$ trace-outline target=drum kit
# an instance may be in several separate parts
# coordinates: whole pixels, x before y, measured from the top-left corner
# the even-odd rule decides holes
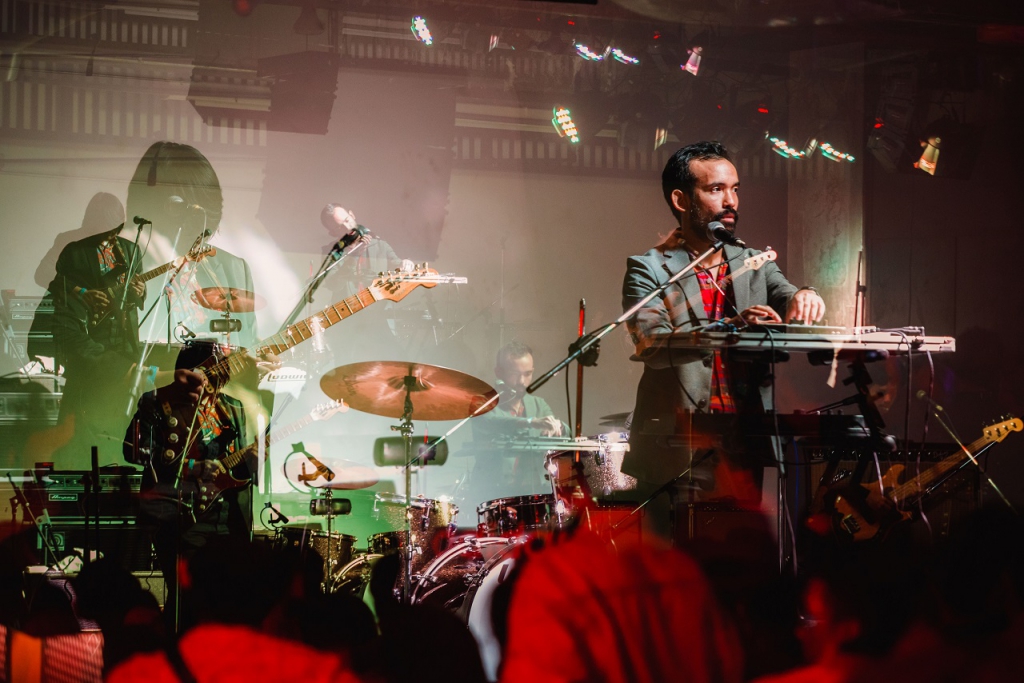
[[[347,592],[365,598],[373,569],[384,555],[398,554],[404,565],[393,591],[406,602],[432,604],[455,612],[465,618],[484,649],[493,639],[488,616],[491,594],[505,579],[516,558],[516,549],[533,535],[565,527],[586,508],[612,507],[627,516],[629,507],[597,503],[613,494],[629,494],[637,482],[619,471],[627,446],[621,433],[591,438],[539,438],[517,440],[510,448],[535,450],[543,458],[552,493],[501,498],[483,503],[477,509],[477,535],[457,535],[459,508],[451,499],[411,495],[410,469],[426,465],[429,459],[420,448],[413,456],[411,420],[462,420],[455,428],[497,406],[498,393],[484,381],[448,368],[412,362],[378,361],[350,364],[326,372],[320,386],[329,397],[366,413],[402,419],[393,429],[401,433],[407,446],[405,463],[406,489],[404,493],[377,492],[373,504],[373,516],[391,530],[370,535],[366,554],[355,552],[355,537],[331,529],[336,512],[328,502],[338,487],[320,486],[322,499],[311,504],[327,520],[327,530],[308,534],[307,546],[320,554],[324,562],[323,589],[327,592]],[[373,483],[354,481],[351,488]]]

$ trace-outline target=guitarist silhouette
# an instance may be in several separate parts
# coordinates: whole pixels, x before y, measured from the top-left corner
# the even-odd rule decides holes
[[[211,505],[200,505],[203,486],[226,472],[220,460],[244,448],[246,420],[242,402],[220,391],[215,400],[201,404],[197,401],[206,388],[204,377],[189,369],[221,356],[221,347],[211,340],[194,340],[179,353],[174,383],[143,395],[125,437],[124,456],[127,461],[144,466],[139,522],[151,532],[158,560],[168,586],[173,586],[179,557],[189,557],[213,536],[228,535],[248,538],[252,524],[251,486],[243,486],[226,491]],[[172,444],[162,442],[167,421],[191,418],[194,422],[184,447],[169,448]],[[244,458],[229,472],[235,479],[251,480],[254,470]]]

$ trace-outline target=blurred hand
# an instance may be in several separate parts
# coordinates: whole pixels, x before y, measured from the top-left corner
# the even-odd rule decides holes
[[[531,427],[540,430],[542,436],[560,436],[562,429],[561,423],[555,416],[546,416],[531,419]]]
[[[408,259],[403,259],[400,266],[400,271],[407,273],[412,272],[415,268],[414,262]]]
[[[199,474],[200,477],[205,480],[212,480],[221,474],[226,474],[227,470],[219,460],[213,459],[208,459],[196,463],[197,467],[201,465],[202,469]]]
[[[796,292],[788,305],[784,322],[799,321],[805,324],[813,324],[819,321],[824,317],[826,310],[824,301],[816,292],[804,289]]]
[[[142,300],[144,299],[146,291],[146,286],[144,281],[138,276],[134,276],[130,282],[130,286],[137,299]]]
[[[97,312],[103,312],[110,304],[110,299],[105,292],[98,290],[87,290],[81,297],[90,309]]]
[[[776,312],[769,306],[760,304],[749,307],[740,313],[739,319],[734,318],[729,321],[738,325],[742,323],[749,325],[753,325],[767,323],[780,323],[783,321]]]
[[[254,358],[259,378],[261,380],[270,373],[281,368],[284,364],[277,355],[268,351],[262,355]]]

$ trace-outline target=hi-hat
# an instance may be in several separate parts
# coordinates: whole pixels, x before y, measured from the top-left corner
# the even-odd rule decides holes
[[[209,287],[192,291],[191,298],[197,304],[208,309],[222,312],[243,313],[253,312],[263,307],[264,303],[263,298],[249,291],[230,287]]]
[[[456,370],[425,364],[402,361],[370,361],[341,366],[330,371],[321,378],[321,389],[331,398],[344,401],[355,410],[398,419],[404,416],[406,392],[405,377],[414,377],[410,394],[413,407],[412,420],[454,420],[488,412],[497,404],[496,391],[484,381]]]

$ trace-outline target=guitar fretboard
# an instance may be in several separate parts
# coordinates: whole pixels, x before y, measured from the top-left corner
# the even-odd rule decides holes
[[[928,488],[931,483],[944,474],[958,466],[968,459],[968,455],[962,451],[958,451],[934,465],[909,481],[894,488],[892,494],[894,500],[903,500],[910,495],[920,492]],[[986,435],[969,444],[965,447],[972,457],[983,447],[992,442],[992,438]]]
[[[367,307],[378,300],[369,287],[340,302],[328,306],[317,313],[288,327],[280,332],[258,343],[253,351],[257,356],[269,352],[279,354]],[[208,368],[199,368],[216,386],[221,386],[229,379],[231,374],[241,371],[248,362],[244,349],[240,349]]]

